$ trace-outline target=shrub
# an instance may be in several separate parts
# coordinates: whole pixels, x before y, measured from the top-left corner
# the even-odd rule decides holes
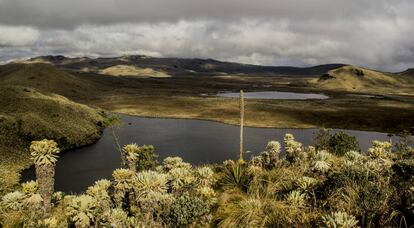
[[[379,172],[373,171],[364,164],[361,165],[345,166],[340,170],[328,176],[328,178],[325,182],[324,190],[319,189],[319,191],[324,192],[327,196],[326,206],[331,210],[336,211],[342,211],[357,216],[361,221],[361,225],[368,226],[375,224],[377,225],[384,222],[388,218],[387,214],[391,213],[392,204],[390,203],[393,199],[394,188],[390,182],[391,178],[390,177]]]
[[[145,197],[145,195],[151,191],[153,191],[161,193],[166,193],[167,191],[167,184],[168,178],[166,174],[162,174],[155,171],[143,171],[137,174],[137,179],[136,183],[134,187],[137,195],[139,197]]]
[[[369,156],[374,159],[377,158],[385,158],[389,157],[390,151],[391,153],[391,148],[392,146],[390,142],[382,142],[375,140],[372,143],[372,147],[368,149],[368,156]]]
[[[96,210],[97,210],[96,206],[97,204],[96,200],[92,197],[88,195],[81,195],[79,196],[73,197],[66,208],[65,207],[66,214],[75,225],[77,227],[89,227],[93,224],[95,223]]]
[[[32,141],[30,147],[30,153],[32,159],[35,164],[37,181],[38,181],[39,190],[38,190],[44,201],[44,215],[49,217],[52,207],[51,202],[54,190],[54,176],[55,172],[54,168],[57,161],[58,156],[57,155],[60,151],[56,142],[52,140],[45,139],[40,141]]]
[[[266,222],[265,203],[262,199],[251,197],[247,198],[242,198],[238,200],[234,200],[226,205],[220,208],[217,213],[217,217],[218,227],[228,228],[233,227],[264,227]]]
[[[407,209],[409,209],[409,210],[413,215],[414,213],[414,186],[412,187],[408,190],[408,196],[409,194],[408,198],[407,203],[408,204]]]
[[[214,171],[209,167],[199,167],[201,168],[197,168],[196,173],[198,185],[199,184],[203,186],[209,186],[213,185],[216,181],[215,177],[214,176]]]
[[[354,162],[359,163],[363,162],[365,156],[360,153],[356,151],[350,151],[345,153],[345,158],[349,161],[350,161]]]
[[[239,162],[232,162],[225,166],[223,175],[222,176],[221,181],[221,185],[225,188],[238,188],[243,191],[246,191],[249,185],[250,180],[250,176],[248,174],[248,168],[247,164]]]
[[[196,195],[200,197],[202,199],[209,203],[214,204],[216,201],[216,194],[213,188],[209,187],[202,186],[195,189],[196,193]]]
[[[114,196],[114,200],[118,208],[124,206],[125,200],[126,195],[130,193],[133,189],[134,184],[136,180],[136,177],[134,172],[128,169],[116,169],[112,174],[114,178],[115,182],[114,188],[115,188]]]
[[[106,217],[106,222],[102,224],[108,227],[117,228],[121,228],[130,227],[130,221],[128,220],[128,216],[126,212],[121,209],[117,208],[116,208],[107,212]]]
[[[22,191],[27,194],[32,194],[37,192],[39,188],[38,182],[36,181],[27,181],[29,182],[25,182],[21,184],[22,186]]]
[[[24,200],[25,196],[22,192],[17,191],[6,194],[2,199],[1,206],[6,209],[11,210],[17,211],[21,209],[23,198]]]
[[[291,192],[286,196],[286,200],[288,204],[297,207],[301,207],[305,206],[306,202],[306,195],[301,193],[300,191],[296,190],[295,190]]]
[[[266,199],[266,204],[265,208],[267,217],[266,220],[266,227],[316,227],[310,223],[319,217],[319,212],[312,210],[314,211],[307,210],[303,208],[289,205],[282,201],[278,201],[270,199]]]
[[[296,182],[296,184],[301,190],[305,192],[309,192],[309,191],[313,190],[318,183],[318,180],[314,178],[310,177],[307,177],[306,176],[299,178]]]
[[[179,168],[190,169],[191,167],[192,166],[188,163],[184,162],[183,161],[181,157],[168,157],[164,159],[163,163],[163,167],[165,171],[168,171],[174,168]]]
[[[348,228],[357,227],[358,222],[355,217],[344,212],[334,212],[329,215],[325,216],[323,216],[323,220],[324,224],[327,228]]]
[[[184,168],[172,168],[168,173],[168,181],[170,186],[173,191],[179,191],[185,189],[186,187],[190,187],[190,186],[196,179],[194,175],[193,174],[192,170]]]
[[[359,145],[357,140],[355,136],[351,136],[343,132],[337,132],[330,137],[328,143],[329,151],[339,156],[343,156],[346,152],[359,150]]]
[[[156,169],[154,168],[158,165],[158,161],[157,160],[158,156],[154,153],[155,149],[154,146],[150,145],[139,146],[139,151],[137,155],[138,159],[136,164],[138,172],[139,171],[145,170],[149,170]]]
[[[30,151],[32,159],[37,166],[39,166],[54,165],[57,161],[58,156],[57,155],[60,151],[58,147],[56,142],[52,140],[48,140],[44,139],[46,140],[37,141],[33,141],[30,146]]]
[[[124,153],[120,156],[124,157],[127,167],[133,171],[136,172],[137,165],[136,163],[138,159],[138,155],[139,149],[138,145],[134,143],[126,145],[122,148],[122,153]]]
[[[285,147],[286,155],[286,160],[292,163],[298,161],[300,156],[300,154],[303,150],[302,145],[300,142],[297,142],[292,134],[286,134],[284,138]]]
[[[404,160],[400,160],[395,162],[392,167],[393,171],[398,175],[403,178],[407,179],[414,176],[414,159],[408,159]]]
[[[329,140],[331,136],[331,129],[326,129],[324,128],[320,129],[316,134],[316,135],[314,139],[315,145],[315,149],[318,150],[329,150]]]
[[[108,192],[109,187],[111,186],[111,182],[109,180],[104,179],[96,181],[94,185],[89,187],[86,191],[86,195],[87,194],[93,197],[97,202],[97,208],[101,213],[110,209],[112,205],[112,201],[110,196]]]
[[[332,165],[330,161],[332,157],[332,155],[327,152],[322,150],[323,151],[318,151],[318,152],[313,163],[313,170],[314,170],[321,173],[325,173],[329,171],[331,169]]]
[[[266,168],[274,168],[279,159],[280,155],[280,149],[281,147],[279,142],[275,141],[269,141],[266,147],[266,152],[268,153],[269,157],[268,156],[268,161],[265,165]]]
[[[250,163],[255,166],[263,167],[264,168],[269,169],[274,168],[279,160],[280,154],[280,143],[276,141],[269,141],[267,145],[265,151],[261,152],[258,156],[255,156],[252,158]]]
[[[206,215],[210,212],[208,205],[204,201],[199,198],[194,196],[190,196],[189,192],[185,192],[172,203],[169,210],[162,215],[163,221],[170,227],[185,227],[191,224],[196,223],[201,220],[202,217]]]
[[[414,136],[408,133],[408,132],[404,132],[398,135],[400,137],[398,141],[395,145],[396,152],[401,154],[403,158],[406,158],[413,157],[414,153],[414,147],[413,149],[414,143]]]
[[[173,195],[169,193],[164,193],[157,191],[153,191],[149,190],[146,194],[141,196],[137,198],[137,201],[141,212],[145,214],[150,218],[154,216],[154,215],[158,218],[161,213],[166,211],[170,206],[175,199]]]

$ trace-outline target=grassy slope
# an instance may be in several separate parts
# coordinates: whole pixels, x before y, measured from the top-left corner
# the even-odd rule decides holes
[[[107,75],[118,76],[128,76],[149,77],[171,77],[167,73],[160,71],[155,70],[151,68],[141,68],[133,66],[125,65],[116,65],[100,70],[99,73]]]
[[[354,66],[346,66],[329,71],[328,73],[319,79],[314,79],[310,81],[315,87],[328,90],[354,92],[361,92],[383,94],[412,94],[414,88],[412,85],[412,81],[405,77],[402,77],[394,74],[384,73]]]
[[[46,93],[53,93],[72,98],[85,97],[97,88],[98,85],[84,78],[73,75],[62,70],[60,70],[49,64],[35,63],[37,64],[9,64],[0,66],[0,83],[4,85],[18,85],[33,88]]]
[[[18,171],[30,165],[29,155],[26,148],[32,140],[47,138],[56,140],[63,149],[89,144],[97,140],[100,136],[103,118],[101,113],[85,105],[78,104],[64,97],[50,92],[66,94],[72,93],[77,96],[88,87],[75,80],[75,76],[56,70],[49,66],[41,65],[24,66],[10,65],[0,67],[0,174],[0,196],[4,189],[8,189],[18,182]],[[72,91],[73,86],[79,91]]]

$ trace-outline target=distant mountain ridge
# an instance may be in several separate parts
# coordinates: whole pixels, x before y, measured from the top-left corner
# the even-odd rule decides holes
[[[301,76],[319,76],[333,69],[345,66],[345,64],[328,64],[309,67],[275,66],[264,66],[220,61],[212,59],[206,59],[166,58],[158,58],[139,55],[135,55],[116,57],[106,57],[94,58],[82,57],[70,58],[60,55],[54,56],[53,55],[34,57],[24,62],[32,63],[35,62],[47,63],[69,70],[96,72],[110,67],[130,65],[142,69],[150,69],[155,71],[164,72],[169,75],[176,76],[187,76],[203,75],[207,76],[218,75],[247,75],[256,76],[278,75]]]

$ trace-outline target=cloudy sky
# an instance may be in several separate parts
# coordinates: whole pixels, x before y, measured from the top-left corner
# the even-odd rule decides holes
[[[389,71],[399,71],[414,67],[414,0],[408,0],[170,0],[0,0],[0,61],[49,54],[61,54],[71,56],[115,56],[127,54],[142,54],[154,56],[210,58],[256,64],[305,66],[328,63],[349,63]]]

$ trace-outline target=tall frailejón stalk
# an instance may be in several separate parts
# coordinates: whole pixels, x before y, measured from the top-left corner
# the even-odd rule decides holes
[[[239,157],[239,161],[243,161],[243,155],[244,147],[243,149],[244,141],[243,143],[244,134],[243,129],[244,131],[244,95],[243,90],[240,90],[240,144]]]
[[[119,136],[119,132],[122,126],[122,122],[121,118],[117,115],[110,115],[112,116],[108,116],[105,121],[105,126],[109,128],[110,132],[110,134],[114,142],[114,145],[116,149],[121,155],[121,166],[124,167],[128,164],[126,164],[126,159],[122,150],[122,148],[120,144]]]
[[[54,191],[54,183],[55,167],[57,160],[58,156],[57,155],[60,151],[58,147],[56,142],[52,140],[47,140],[45,139],[40,141],[33,141],[30,146],[31,157],[34,162],[36,170],[36,175],[39,186],[39,193],[43,199],[44,205],[44,216],[47,217],[51,214],[51,201]]]

